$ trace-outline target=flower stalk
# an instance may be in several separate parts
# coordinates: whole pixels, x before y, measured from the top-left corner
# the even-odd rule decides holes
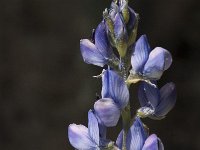
[[[102,87],[101,94],[96,101],[93,108],[88,113],[88,127],[81,125],[71,124],[68,128],[68,135],[70,143],[75,149],[82,150],[160,150],[164,150],[164,147],[160,139],[154,134],[150,134],[149,128],[143,123],[141,119],[149,118],[155,120],[163,119],[176,103],[176,89],[174,83],[168,83],[160,89],[157,84],[163,74],[171,65],[172,61],[172,57],[169,51],[163,48],[157,47],[151,50],[146,34],[137,39],[137,33],[139,16],[128,4],[128,0],[113,0],[109,9],[105,9],[103,13],[103,19],[99,24],[93,34],[92,39],[82,39],[80,42],[80,46],[81,52],[84,62],[104,68],[100,75],[94,77],[102,79]],[[134,110],[130,107],[131,102],[129,91],[129,86],[139,83],[138,96],[140,107]],[[120,116],[122,119],[123,128],[119,134],[116,141],[111,140],[106,138],[106,132],[109,127],[117,126]],[[130,116],[133,111],[135,115],[135,117]]]

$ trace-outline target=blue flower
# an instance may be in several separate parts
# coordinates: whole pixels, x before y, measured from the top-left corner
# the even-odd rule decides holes
[[[138,111],[138,115],[142,117],[147,117],[147,116],[153,119],[160,119],[164,118],[167,113],[174,107],[176,100],[176,89],[174,83],[168,83],[161,88],[160,90],[156,87],[150,85],[144,82],[142,82],[142,83],[139,87],[138,96],[142,109],[141,107]]]
[[[112,50],[112,48],[108,39],[106,31],[106,27],[104,23],[104,21],[102,21],[98,26],[96,30],[95,29],[94,38],[94,44],[91,40],[87,39],[82,39],[80,42],[80,46],[81,52],[83,59],[86,63],[96,65],[102,67],[107,64],[111,61],[117,61],[117,59]]]
[[[146,131],[143,126],[143,124],[139,118],[137,116],[136,119],[133,124],[130,128],[127,134],[126,141],[126,146],[127,150],[142,150],[144,144],[146,139],[147,139],[148,135]],[[120,148],[122,148],[123,135],[123,131],[121,131],[116,141],[117,146]]]
[[[127,150],[164,150],[164,147],[160,139],[154,134],[148,136],[147,132],[144,127],[142,122],[141,121],[137,116],[136,119],[132,126],[130,128],[127,135],[126,139],[126,146]],[[122,149],[123,133],[123,131],[121,131],[116,141],[117,146],[121,149]]]
[[[121,110],[128,104],[129,98],[129,92],[127,87],[123,79],[118,74],[111,70],[107,70],[103,72],[102,81],[102,99],[99,99],[96,103],[95,101],[94,108],[95,112],[101,123],[102,124],[108,127],[111,127],[116,125],[119,119]]]
[[[151,51],[150,47],[148,43],[146,35],[142,35],[137,41],[134,48],[131,59],[132,69],[131,69],[129,78],[127,81],[131,83],[133,83],[137,82],[141,80],[159,80],[161,77],[164,71],[168,69],[170,66],[172,62],[172,58],[170,53],[167,50],[160,47],[157,47]]]
[[[100,150],[99,147],[100,146],[99,131],[98,122],[95,116],[91,110],[88,113],[88,128],[82,125],[70,124],[68,128],[68,134],[69,140],[72,146],[77,149],[80,150]]]
[[[163,144],[159,138],[158,139],[157,135],[153,134],[149,136],[146,140],[142,149],[143,150],[164,150],[164,148]]]

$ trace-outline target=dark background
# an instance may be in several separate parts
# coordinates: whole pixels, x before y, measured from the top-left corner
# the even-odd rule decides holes
[[[85,64],[82,60],[79,48],[79,40],[82,38],[89,38],[91,34],[91,30],[101,21],[102,11],[109,6],[109,0],[13,0],[0,0],[0,66],[0,150],[69,150],[73,149],[68,142],[67,132],[67,128],[70,123],[74,123],[87,125],[87,113],[89,109],[93,107],[96,93],[100,93],[101,85],[101,81],[91,77],[100,73],[101,68]],[[176,106],[167,116],[163,121],[155,121],[148,119],[143,120],[150,128],[151,133],[156,133],[162,140],[165,146],[166,150],[200,150],[200,57],[200,4],[198,0],[131,0],[130,5],[140,14],[139,35],[143,34],[147,34],[152,48],[157,46],[161,46],[169,50],[172,54],[174,59],[173,64],[169,70],[165,72],[159,84],[163,84],[172,81],[176,83],[178,95]],[[135,104],[137,100],[136,92],[137,88],[131,87],[132,96],[131,99]],[[109,132],[110,136],[114,141],[119,131],[119,127],[116,132],[113,128]]]

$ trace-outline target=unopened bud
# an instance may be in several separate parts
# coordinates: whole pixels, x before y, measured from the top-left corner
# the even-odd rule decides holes
[[[120,56],[123,57],[125,56],[127,51],[127,47],[128,35],[126,29],[126,25],[125,25],[122,17],[120,13],[119,12],[116,16],[114,24],[115,40],[115,44]]]
[[[103,17],[105,20],[108,28],[111,33],[114,33],[114,27],[112,19],[110,17],[107,9],[105,9],[105,11],[103,13]]]
[[[121,9],[120,7],[122,14],[123,18],[125,23],[128,23],[130,16],[129,17],[128,3],[126,0],[122,0],[121,3]]]

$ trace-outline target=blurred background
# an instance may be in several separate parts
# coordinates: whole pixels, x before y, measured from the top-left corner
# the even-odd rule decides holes
[[[0,0],[1,9],[0,18],[0,124],[0,150],[72,150],[67,137],[67,128],[70,123],[74,123],[87,125],[87,111],[92,108],[96,97],[96,93],[100,95],[101,85],[101,80],[92,78],[93,75],[97,75],[101,72],[101,68],[90,65],[84,63],[80,54],[79,41],[82,38],[90,38],[92,29],[96,27],[102,18],[102,11],[109,6],[111,0],[78,0],[74,1],[64,0]],[[143,120],[149,127],[151,133],[155,133],[162,139],[166,150],[200,150],[200,144],[200,51],[200,0],[130,0],[130,5],[134,10],[140,14],[139,35],[147,34],[151,47],[161,46],[167,49],[172,53],[174,61],[170,69],[165,72],[159,83],[161,86],[168,82],[173,81],[177,85],[178,96],[176,106],[167,116],[163,121],[155,121],[148,119]],[[137,103],[137,87],[131,87],[131,99],[133,103]],[[117,131],[110,129],[109,134],[111,139],[115,140],[120,130],[118,127]]]

